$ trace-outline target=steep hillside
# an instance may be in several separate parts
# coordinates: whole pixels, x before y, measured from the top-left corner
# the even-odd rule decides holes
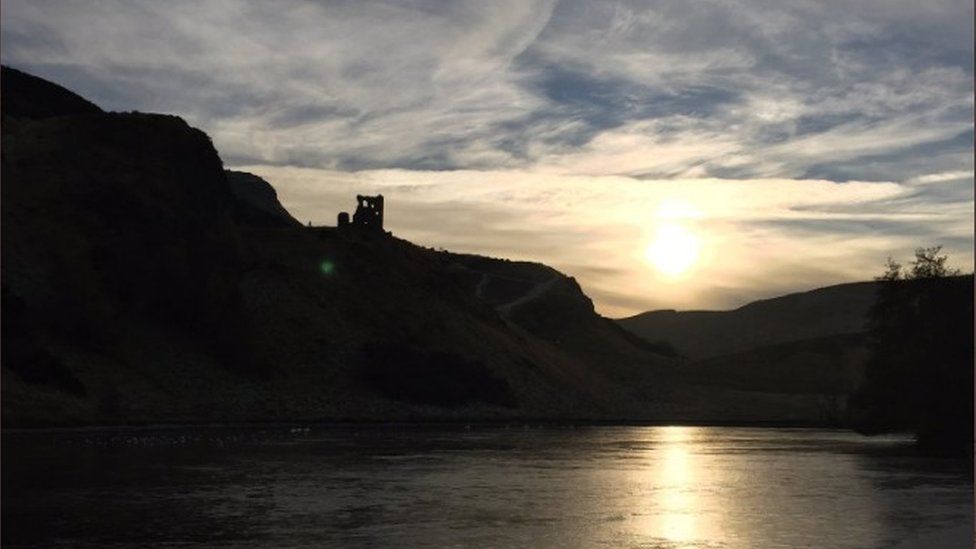
[[[508,262],[435,252],[381,233],[301,227],[279,206],[271,186],[253,175],[226,171],[207,136],[173,116],[64,111],[59,116],[36,118],[23,113],[58,111],[58,106],[4,112],[2,209],[3,351],[3,420],[6,425],[187,421],[537,417],[650,417],[656,405],[628,382],[636,376],[651,386],[648,366],[667,362],[608,326],[572,280],[542,265],[520,264],[529,278],[548,277],[549,286],[502,290],[497,275],[484,284],[472,264],[507,277]],[[2,98],[23,96],[15,79],[3,79]],[[578,345],[562,344],[584,338],[600,353],[582,353]],[[64,95],[58,89],[36,94],[39,101]],[[574,312],[548,323],[550,311]]]
[[[10,67],[3,66],[0,70],[0,84],[4,89],[2,110],[4,114],[16,118],[35,119],[80,114],[97,114],[103,112],[99,107],[78,95],[60,86]]]
[[[298,226],[301,224],[285,210],[278,200],[276,191],[268,182],[255,175],[249,173],[230,170],[226,170],[225,175],[235,199],[235,217],[244,224],[254,226],[275,227]]]
[[[633,352],[635,347],[656,354],[669,357],[675,356],[670,348],[655,346],[622,330],[612,321],[596,314],[591,300],[586,296],[575,279],[544,265],[535,263],[503,260],[471,255],[449,254],[465,275],[465,286],[478,297],[495,308],[501,316],[556,345],[572,348],[579,353],[592,352],[597,349],[625,353]],[[588,341],[599,333],[599,341]],[[600,346],[612,345],[611,350]]]
[[[668,341],[682,355],[691,358],[713,357],[777,344],[835,335],[863,333],[868,312],[876,298],[876,282],[863,282],[832,286],[815,290],[754,302],[732,311],[693,311],[679,312],[671,310],[651,311],[617,321],[623,328],[649,341]]]

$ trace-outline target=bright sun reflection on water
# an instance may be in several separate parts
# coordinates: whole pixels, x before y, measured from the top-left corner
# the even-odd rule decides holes
[[[630,469],[627,484],[633,488],[630,518],[624,545],[676,548],[728,547],[733,548],[772,547],[881,547],[886,533],[873,486],[866,480],[859,457],[840,453],[827,459],[820,450],[856,435],[829,433],[816,433],[816,444],[783,452],[784,443],[803,439],[806,434],[756,430],[726,430],[704,427],[647,427],[639,438],[640,458],[637,467]],[[838,494],[862,494],[848,498]]]
[[[664,513],[663,517],[664,537],[673,541],[686,541],[692,538],[694,534],[694,497],[690,492],[693,479],[688,461],[689,453],[679,440],[666,449],[662,470],[665,476],[662,480],[664,487]]]
[[[655,467],[645,473],[653,477],[653,484],[657,489],[650,495],[654,499],[649,506],[660,511],[649,516],[649,520],[646,525],[646,533],[654,538],[663,539],[673,543],[684,544],[702,536],[696,490],[696,484],[704,480],[698,478],[692,448],[697,428],[673,426],[656,429],[658,435],[655,447],[652,451],[658,454],[652,459]]]

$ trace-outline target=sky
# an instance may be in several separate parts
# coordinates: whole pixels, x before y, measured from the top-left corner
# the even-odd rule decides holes
[[[226,166],[259,174],[275,187],[284,206],[303,222],[332,225],[338,212],[355,208],[355,194],[384,194],[387,230],[423,246],[547,263],[578,280],[601,314],[618,317],[653,309],[730,309],[761,298],[878,276],[888,256],[907,262],[916,247],[942,245],[954,267],[973,270],[974,174],[973,2],[969,1],[528,1],[215,1],[5,0],[0,15],[0,61],[66,86],[108,110],[174,113],[210,134]]]

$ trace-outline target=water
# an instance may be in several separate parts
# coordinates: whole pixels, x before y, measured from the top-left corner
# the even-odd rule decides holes
[[[10,434],[3,435],[3,546],[314,547],[809,547],[972,546],[972,483],[955,462],[915,458],[903,438],[869,439],[844,431],[694,427],[481,428],[396,426],[382,427],[313,427],[309,428],[220,429]]]

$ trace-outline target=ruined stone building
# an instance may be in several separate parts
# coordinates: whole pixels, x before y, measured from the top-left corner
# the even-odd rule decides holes
[[[348,212],[341,212],[338,216],[338,228],[352,227],[358,229],[381,232],[383,231],[383,222],[384,200],[382,195],[370,196],[357,195],[357,207],[350,224],[350,218]]]

